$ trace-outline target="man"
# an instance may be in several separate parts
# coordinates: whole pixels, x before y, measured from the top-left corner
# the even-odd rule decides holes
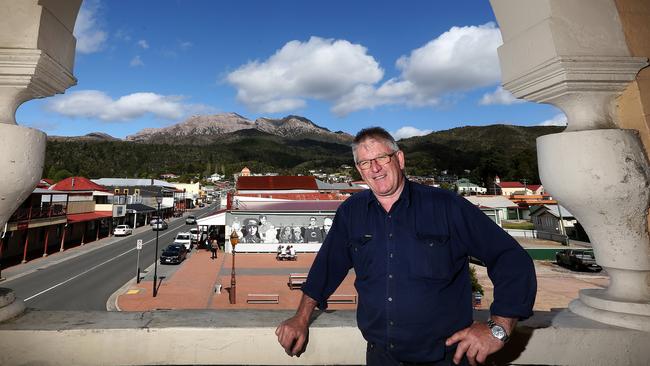
[[[532,261],[519,244],[470,203],[452,192],[420,185],[406,180],[403,172],[405,164],[404,155],[392,137],[385,130],[375,127],[360,131],[355,138],[352,147],[356,167],[370,189],[353,195],[339,207],[330,230],[310,270],[296,315],[280,324],[276,331],[280,343],[289,355],[300,355],[306,347],[310,317],[316,306],[325,310],[328,298],[336,289],[353,266],[356,276],[355,286],[359,296],[357,323],[368,344],[366,356],[368,365],[428,364],[433,365],[470,364],[483,363],[487,356],[501,349],[514,329],[516,321],[531,316],[536,292],[536,280]],[[472,298],[468,264],[469,255],[484,261],[494,285],[494,300],[489,323],[472,321]]]
[[[305,227],[304,238],[306,242],[313,243],[322,243],[323,239],[321,228],[316,225],[316,217],[310,217],[309,226]]]
[[[266,233],[267,235],[267,233],[273,225],[269,222],[267,220],[267,216],[265,215],[261,215],[258,217],[259,221],[259,227],[258,231],[262,240],[262,242],[266,243],[273,242],[271,241],[267,241]]]

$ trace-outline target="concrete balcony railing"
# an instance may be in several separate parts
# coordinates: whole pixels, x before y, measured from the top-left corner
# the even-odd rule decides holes
[[[354,312],[342,311],[318,314],[310,329],[310,341],[307,351],[299,358],[289,358],[281,348],[274,333],[276,325],[293,313],[286,311],[261,311],[239,310],[211,311],[168,311],[120,313],[111,312],[28,311],[20,317],[0,324],[0,365],[195,365],[287,365],[292,364],[315,365],[365,365],[365,342],[356,327]],[[650,333],[619,328],[591,321],[564,310],[556,313],[540,313],[519,325],[512,339],[501,352],[492,357],[492,364],[551,365],[647,365],[650,355]],[[476,319],[487,318],[487,312],[477,312]]]

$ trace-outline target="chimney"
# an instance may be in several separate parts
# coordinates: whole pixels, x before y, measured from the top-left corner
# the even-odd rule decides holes
[[[72,177],[71,182],[71,187],[74,187],[75,179],[76,178]]]

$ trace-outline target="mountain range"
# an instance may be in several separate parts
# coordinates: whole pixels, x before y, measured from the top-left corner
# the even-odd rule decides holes
[[[317,125],[305,117],[290,115],[281,119],[261,118],[252,121],[236,113],[221,113],[223,114],[193,116],[182,122],[164,128],[147,128],[126,137],[123,141],[154,144],[187,145],[208,145],[220,141],[223,137],[239,131],[250,130],[258,131],[283,138],[296,140],[305,139],[346,144],[352,141],[352,136],[341,131],[333,132],[326,128]],[[84,136],[76,137],[51,136],[49,140],[62,141],[116,141],[120,140],[104,133],[95,132]]]
[[[281,119],[260,118],[252,122],[234,112],[207,116],[194,116],[180,123],[168,127],[143,130],[122,140],[103,133],[94,133],[77,137],[49,136],[44,175],[49,178],[66,174],[83,175],[91,178],[106,177],[157,177],[164,172],[190,176],[217,172],[229,175],[247,166],[255,173],[276,172],[282,174],[308,174],[308,170],[317,169],[336,171],[342,164],[353,165],[349,145],[353,136],[342,132],[332,132],[301,116],[288,116]],[[508,125],[469,126],[434,132],[428,135],[403,139],[398,142],[407,155],[407,173],[415,175],[432,175],[445,170],[452,174],[469,177],[477,183],[486,182],[496,175],[505,180],[526,180],[531,183],[540,182],[537,171],[536,138],[542,135],[560,132],[564,127],[548,126],[527,127]]]

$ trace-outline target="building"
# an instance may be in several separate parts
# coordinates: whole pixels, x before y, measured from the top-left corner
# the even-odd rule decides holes
[[[175,185],[162,180],[129,178],[100,178],[92,181],[103,186],[104,186],[117,197],[122,196],[126,203],[126,218],[122,223],[127,224],[134,228],[148,224],[149,220],[154,216],[158,215],[157,211],[160,209],[160,214],[163,218],[172,216],[175,209],[179,204],[179,197],[180,193]],[[155,197],[163,197],[159,208]]]
[[[565,208],[560,205],[544,204],[544,205],[531,207],[531,219],[537,231],[537,238],[557,241],[563,243],[568,243],[568,236],[576,237],[579,235],[578,222],[574,215]]]
[[[468,178],[462,178],[456,181],[457,192],[462,195],[470,195],[485,194],[487,193],[487,189],[471,182]]]
[[[502,196],[486,196],[471,195],[463,197],[476,206],[485,214],[496,223],[501,226],[502,220],[516,219],[518,214],[517,212],[518,208],[517,204]]]

